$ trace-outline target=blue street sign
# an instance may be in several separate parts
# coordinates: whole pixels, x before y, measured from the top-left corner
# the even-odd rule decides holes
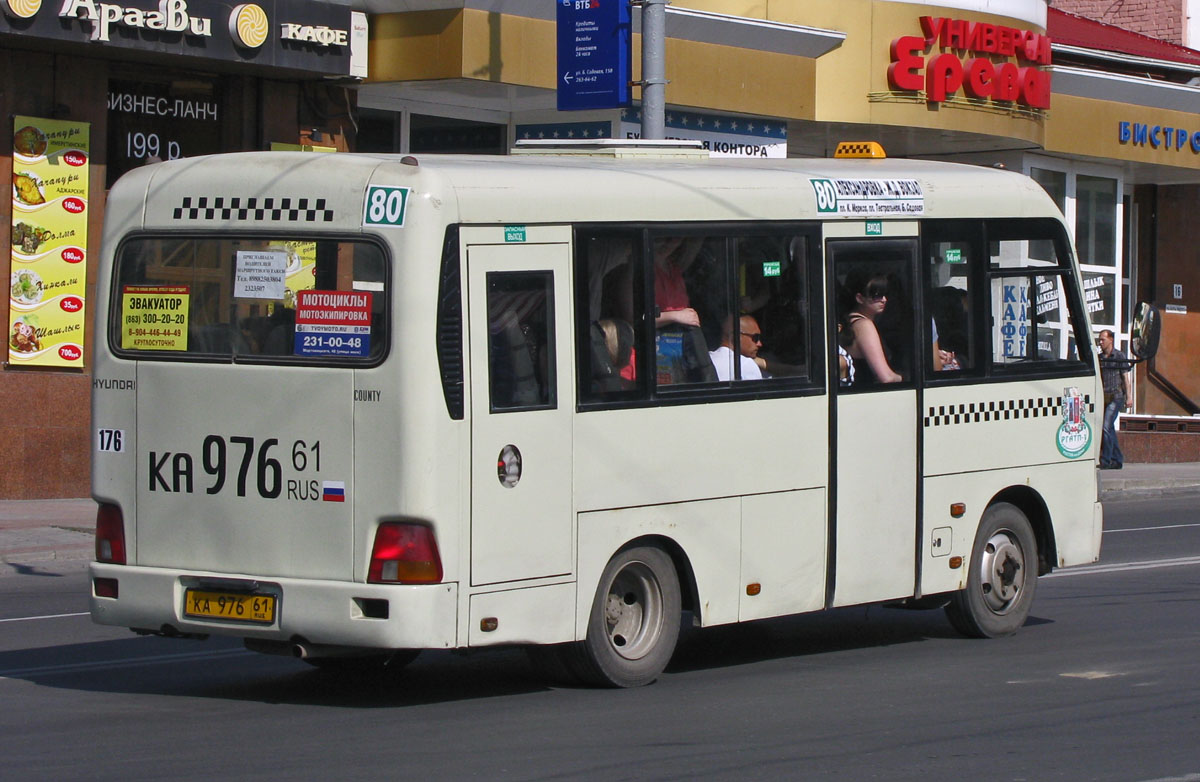
[[[629,0],[557,0],[557,106],[559,111],[615,108],[631,105],[631,91],[629,83],[631,72],[631,25]]]

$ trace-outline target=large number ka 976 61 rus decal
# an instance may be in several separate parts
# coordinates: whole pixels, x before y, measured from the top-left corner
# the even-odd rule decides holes
[[[204,438],[200,451],[200,466],[211,481],[203,490],[209,496],[232,490],[241,498],[251,492],[264,499],[275,499],[283,496],[289,500],[318,501],[321,495],[319,482],[307,474],[320,472],[320,441],[308,442],[298,439],[291,443],[291,466],[296,476],[284,478],[284,465],[273,455],[280,446],[278,438],[264,439],[257,443],[254,437],[209,435]],[[149,451],[148,489],[152,492],[194,493],[198,476],[192,454],[185,451]]]

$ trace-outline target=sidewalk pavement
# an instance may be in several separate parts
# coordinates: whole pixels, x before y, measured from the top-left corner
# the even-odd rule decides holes
[[[0,500],[0,576],[40,563],[69,561],[82,562],[93,559],[96,504],[92,499],[55,499],[51,500]],[[1163,464],[1126,463],[1123,470],[1100,470],[1101,500],[1108,501],[1200,491],[1200,462]]]

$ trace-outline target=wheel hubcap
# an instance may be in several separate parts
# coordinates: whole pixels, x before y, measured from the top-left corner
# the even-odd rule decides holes
[[[657,580],[649,567],[640,562],[633,562],[624,567],[616,576],[609,588],[605,609],[605,617],[608,637],[615,652],[626,659],[639,659],[653,648],[661,632],[663,609],[663,599]]]
[[[1025,587],[1026,567],[1024,553],[1014,534],[1008,530],[998,530],[985,544],[981,566],[981,587],[985,601],[990,610],[997,614],[1005,614],[1013,608]]]

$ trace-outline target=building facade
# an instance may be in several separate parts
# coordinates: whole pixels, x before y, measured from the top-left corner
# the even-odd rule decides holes
[[[1126,344],[1131,304],[1141,297],[1165,305],[1163,347],[1153,369],[1137,375],[1137,410],[1153,414],[1182,414],[1199,397],[1200,265],[1187,231],[1200,183],[1200,87],[1200,53],[1047,8],[1047,0],[843,0],[837,4],[731,0],[673,0],[666,22],[666,135],[698,139],[720,156],[829,156],[840,140],[879,140],[892,157],[932,158],[1023,170],[1054,195],[1074,229],[1095,327],[1113,329]],[[296,0],[234,5],[195,0],[126,0],[126,4],[80,1],[0,0],[0,104],[11,121],[0,128],[0,160],[26,188],[37,178],[40,122],[54,134],[87,131],[87,209],[75,269],[83,309],[94,281],[90,258],[99,250],[105,191],[122,172],[155,159],[286,145],[308,145],[346,151],[505,153],[522,138],[636,137],[641,132],[638,87],[629,106],[577,111],[557,111],[557,3],[510,0],[354,0],[352,6]],[[12,334],[0,390],[11,414],[0,425],[0,439],[12,457],[0,466],[0,498],[86,496],[92,441],[89,417],[91,323],[84,316],[76,364],[29,365]],[[21,292],[43,236],[19,199],[9,209],[7,261],[15,292],[8,302],[9,328],[44,303]],[[640,17],[633,12],[632,78],[640,79]],[[368,43],[355,53],[356,34]]]

